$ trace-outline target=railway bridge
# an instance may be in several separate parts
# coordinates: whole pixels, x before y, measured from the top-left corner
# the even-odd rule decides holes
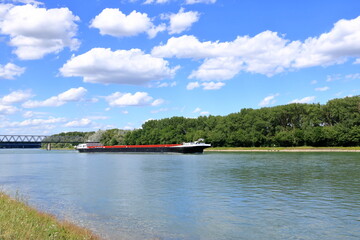
[[[51,143],[72,143],[77,144],[83,142],[87,141],[86,140],[83,136],[72,136],[50,135],[0,135],[0,148],[41,148],[42,144],[48,144],[48,149],[51,148]]]

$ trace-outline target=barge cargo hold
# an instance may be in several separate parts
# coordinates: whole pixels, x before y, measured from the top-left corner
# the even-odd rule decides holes
[[[203,143],[199,141],[187,143],[179,144],[170,144],[148,145],[124,145],[108,146],[104,146],[98,143],[87,143],[79,144],[76,148],[79,152],[84,153],[110,152],[123,153],[202,153],[205,148],[211,147],[211,144]]]

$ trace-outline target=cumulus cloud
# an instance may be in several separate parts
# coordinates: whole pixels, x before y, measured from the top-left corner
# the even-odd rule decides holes
[[[202,109],[198,107],[196,108],[195,109],[192,113],[198,113],[200,115],[207,115],[211,114],[207,111],[202,111]]]
[[[197,113],[201,112],[201,108],[198,107],[194,109],[196,110],[193,111],[193,113]]]
[[[190,82],[189,84],[188,82],[186,89],[188,90],[192,90],[196,88],[200,87],[200,86],[199,82]]]
[[[206,111],[202,111],[201,113],[200,111],[200,115],[204,116],[205,115],[210,115],[210,112]]]
[[[83,119],[71,121],[66,123],[64,126],[67,127],[88,127],[92,125],[92,121],[90,119],[86,118],[81,118]]]
[[[244,68],[243,66],[244,62],[237,59],[233,57],[219,57],[217,58],[212,58],[206,59],[200,67],[196,70],[191,73],[188,78],[191,79],[199,79],[204,81],[208,81],[215,80],[221,81],[230,79],[240,72],[240,70]]]
[[[16,107],[11,105],[18,103],[23,102],[27,100],[32,97],[33,97],[33,95],[30,90],[18,90],[11,92],[11,93],[0,98],[0,115],[9,115],[17,113],[19,111],[21,111]]]
[[[156,37],[157,33],[166,30],[164,25],[155,26],[150,19],[146,13],[141,13],[134,10],[128,15],[126,15],[118,9],[106,8],[98,15],[91,21],[90,27],[99,29],[101,35],[109,35],[117,37],[125,37],[134,36],[138,35],[142,33],[148,33],[150,38]]]
[[[186,88],[188,90],[192,90],[196,88],[203,87],[203,90],[216,90],[221,89],[224,85],[225,87],[225,83],[221,82],[204,82],[200,84],[199,82],[189,82]]]
[[[328,86],[324,86],[324,87],[315,88],[315,91],[322,91],[320,92],[326,91],[330,89]]]
[[[74,102],[82,100],[85,95],[87,91],[85,88],[81,87],[77,88],[72,88],[56,96],[51,97],[43,101],[39,101],[31,100],[27,101],[21,105],[25,108],[47,107],[57,107],[63,105],[68,102]]]
[[[16,103],[23,102],[29,99],[34,96],[31,91],[32,90],[16,90],[18,91],[14,91],[9,94],[4,96],[5,97],[0,98],[0,104],[10,105]]]
[[[14,53],[22,60],[39,59],[50,53],[58,53],[66,47],[70,48],[70,50],[77,50],[81,42],[75,37],[77,32],[77,26],[76,22],[80,20],[79,17],[75,16],[68,8],[62,8],[46,9],[34,4],[30,4],[18,6],[9,4],[0,4],[0,33],[7,35],[10,37],[9,45],[15,47]]]
[[[180,8],[179,12],[166,15],[163,16],[164,19],[169,19],[170,24],[168,28],[169,34],[178,34],[189,29],[192,25],[194,23],[198,21],[200,16],[199,12],[194,11],[190,11],[186,12],[184,8]]]
[[[140,49],[123,50],[111,51],[110,49],[100,48],[95,48],[83,54],[72,58],[60,69],[61,74],[66,77],[82,77],[84,82],[109,84],[110,83],[136,85],[143,85],[153,80],[160,80],[173,77],[179,67],[170,68],[168,61],[161,58],[156,57],[143,53]]]
[[[326,80],[327,82],[331,82],[335,81],[340,80],[342,79],[342,75],[340,74],[336,74],[332,75],[328,75]]]
[[[237,74],[242,71],[252,73],[264,74],[270,77],[274,75],[288,70],[305,68],[315,66],[325,66],[342,63],[351,58],[360,58],[360,16],[354,19],[338,21],[330,31],[317,37],[311,37],[303,41],[291,41],[286,39],[281,35],[275,32],[269,31],[265,31],[252,37],[248,36],[238,36],[234,41],[224,42],[217,41],[213,42],[209,41],[201,42],[194,36],[188,36],[172,37],[165,44],[152,48],[152,56],[171,58],[172,57],[181,58],[204,59],[204,61],[198,69],[192,72],[189,78],[194,78],[206,81],[231,79]]]
[[[217,90],[223,87],[224,85],[225,87],[225,83],[221,82],[205,82],[200,85],[202,85],[204,90]]]
[[[166,3],[171,1],[169,0],[147,0],[143,3],[146,4],[151,4],[156,3],[157,4],[161,4]]]
[[[11,80],[15,79],[16,76],[19,76],[23,74],[25,70],[25,68],[24,67],[20,67],[16,65],[11,63],[7,63],[6,65],[1,65],[0,63],[0,79],[6,79]]]
[[[313,103],[316,97],[314,96],[307,96],[309,97],[305,97],[301,99],[295,99],[288,103]]]
[[[199,3],[212,4],[216,2],[216,0],[186,0],[185,3],[188,4],[195,4]]]
[[[160,83],[156,83],[158,84],[157,87],[158,88],[171,87],[175,87],[177,84],[177,82],[175,81],[170,83],[164,82],[162,83],[158,82]]]
[[[356,73],[352,74],[349,74],[344,77],[347,79],[360,79],[360,73]]]
[[[42,126],[50,124],[54,124],[64,122],[67,120],[64,118],[55,118],[51,117],[47,119],[28,119],[23,121],[17,122],[16,121],[14,122],[5,123],[4,125],[7,127],[21,127],[38,126]]]
[[[15,113],[19,111],[19,109],[14,106],[9,105],[5,105],[0,103],[0,115],[10,115]]]
[[[280,95],[278,94],[278,92],[277,94],[271,95],[268,96],[263,99],[258,105],[261,107],[263,107],[271,105],[275,103],[276,102],[275,98]]]
[[[158,99],[154,100],[151,104],[151,106],[157,106],[162,105],[165,101],[162,99]]]
[[[159,105],[163,103],[163,99],[159,99],[153,100],[155,99],[147,94],[149,93],[143,92],[136,92],[135,94],[127,93],[116,92],[106,97],[106,100],[109,104],[111,106],[125,107],[130,106],[155,106]]]
[[[36,116],[43,116],[48,114],[44,112],[42,112],[26,111],[24,112],[23,112],[22,116],[25,118],[32,118]]]

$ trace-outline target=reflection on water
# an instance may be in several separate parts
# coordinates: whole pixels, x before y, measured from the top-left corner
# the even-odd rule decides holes
[[[41,209],[90,228],[109,239],[271,239],[360,239],[360,158],[358,153],[207,153],[200,155],[142,154],[81,154],[71,151],[13,150],[0,150],[0,188],[10,193],[18,191],[26,196],[31,204]]]

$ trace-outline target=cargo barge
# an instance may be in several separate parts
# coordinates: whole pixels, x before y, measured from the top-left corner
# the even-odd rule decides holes
[[[211,144],[207,144],[202,142],[202,138],[197,141],[188,143],[178,144],[170,144],[148,145],[124,145],[108,146],[104,146],[99,143],[85,143],[79,144],[76,148],[79,152],[84,153],[112,152],[117,153],[202,153],[205,148],[211,147]]]

